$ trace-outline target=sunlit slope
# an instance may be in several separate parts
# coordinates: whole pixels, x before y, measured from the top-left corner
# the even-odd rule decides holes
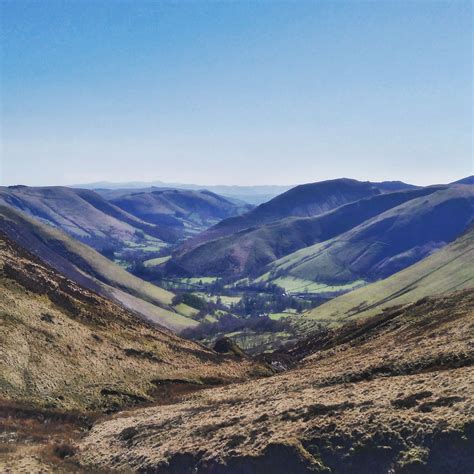
[[[172,329],[176,330],[195,325],[195,321],[178,314],[171,306],[173,293],[142,280],[130,274],[88,246],[70,237],[63,232],[40,222],[8,206],[0,206],[0,229],[8,235],[14,241],[69,278],[105,296],[111,297],[150,319]]]
[[[269,266],[265,278],[271,280],[287,276],[326,284],[341,285],[356,281],[373,281],[385,278],[415,263],[446,244],[453,241],[465,231],[474,218],[474,187],[459,185],[438,191],[430,195],[415,199],[389,210],[330,240],[300,250],[278,260]]]
[[[304,359],[294,367],[276,376],[204,391],[179,403],[135,410],[127,416],[117,417],[96,423],[79,444],[78,456],[88,471],[127,470],[158,473],[270,473],[274,474],[333,473],[449,473],[468,474],[472,472],[474,435],[472,413],[474,373],[472,369],[472,336],[467,329],[472,324],[474,313],[474,294],[469,290],[444,297],[428,298],[401,311],[393,310],[364,323],[349,325],[338,330],[317,334],[291,352]]]
[[[0,397],[3,401],[24,402],[31,408],[36,406],[88,410],[99,410],[119,407],[157,398],[161,382],[171,388],[175,380],[179,384],[206,384],[245,378],[262,369],[245,357],[237,361],[217,354],[209,349],[148,324],[121,306],[70,280],[19,246],[0,231]]]
[[[309,324],[314,321],[340,324],[352,319],[365,318],[376,314],[386,308],[397,305],[404,305],[418,300],[426,296],[443,295],[462,289],[474,287],[474,225],[467,232],[452,243],[421,261],[397,273],[386,279],[369,285],[336,298],[322,305],[303,315],[301,321],[305,321]]]

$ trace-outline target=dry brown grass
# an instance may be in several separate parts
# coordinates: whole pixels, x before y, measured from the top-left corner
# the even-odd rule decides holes
[[[0,244],[0,397],[49,408],[88,410],[113,410],[159,398],[167,391],[162,387],[174,380],[191,388],[246,379],[250,376],[268,373],[264,367],[256,364],[249,359],[222,356],[200,345],[183,339],[144,322],[132,313],[63,277],[5,239]]]
[[[305,358],[299,368],[270,378],[202,391],[179,404],[135,410],[97,424],[81,443],[78,458],[87,466],[118,469],[130,468],[152,472],[339,472],[471,472],[474,461],[470,446],[474,436],[472,388],[474,384],[472,334],[474,319],[474,291],[468,291],[450,297],[424,300],[382,320],[379,325],[372,321],[365,327],[354,327],[346,333],[338,332],[332,336],[338,341]]]

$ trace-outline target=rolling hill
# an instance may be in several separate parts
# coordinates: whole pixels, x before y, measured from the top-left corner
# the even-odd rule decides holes
[[[300,473],[310,472],[453,473],[470,474],[473,463],[474,421],[472,414],[473,355],[471,339],[474,311],[472,226],[461,238],[395,276],[372,286],[384,284],[352,303],[344,319],[358,318],[342,327],[313,333],[290,350],[267,356],[286,370],[270,377],[268,365],[257,363],[237,350],[230,354],[220,354],[146,323],[116,303],[65,276],[25,249],[23,245],[61,265],[74,261],[68,269],[102,291],[101,281],[88,275],[78,266],[82,258],[100,277],[101,265],[94,267],[84,249],[98,257],[97,252],[63,234],[8,207],[0,207],[0,399],[3,432],[0,470],[7,472],[92,472],[127,471],[186,474],[196,472],[204,474],[245,472]],[[450,224],[457,222],[465,202],[472,203],[464,185],[435,191],[397,206],[402,208],[413,201],[417,212],[445,216],[432,208],[453,208],[445,204],[454,198],[457,212]],[[406,224],[411,218],[403,212],[398,215]],[[107,415],[125,407],[128,411]],[[98,418],[88,414],[106,412]]]
[[[202,386],[246,378],[256,373],[265,374],[265,369],[245,358],[237,359],[221,356],[208,349],[150,325],[122,307],[62,275],[0,232],[0,344],[2,356],[0,360],[0,398],[2,405],[6,400],[25,403],[30,411],[37,407],[89,411],[118,408],[161,397],[163,390],[175,386]]]
[[[247,229],[291,217],[309,217],[321,214],[348,203],[379,194],[381,191],[368,182],[361,182],[349,179],[337,179],[297,186],[248,212],[242,215],[224,220],[210,229],[183,243],[177,253],[180,254],[206,242]]]
[[[284,279],[294,279],[301,282],[315,282],[319,284],[332,285],[335,291],[341,286],[373,281],[385,278],[407,267],[454,240],[465,231],[474,218],[474,188],[466,185],[458,185],[443,189],[429,195],[414,199],[391,209],[332,239],[297,251],[270,264],[267,272],[262,279],[286,286]]]
[[[63,232],[48,225],[42,223],[8,206],[0,206],[0,230],[10,238],[64,275],[93,291],[99,292],[102,296],[111,298],[133,311],[154,322],[176,331],[196,325],[196,322],[180,314],[171,306],[173,293],[133,276],[88,246],[70,237]]]
[[[417,263],[383,280],[371,284],[338,297],[304,314],[299,320],[303,331],[310,330],[312,321],[327,325],[339,325],[354,319],[363,319],[379,313],[385,309],[391,307],[409,304],[428,296],[443,295],[466,288],[474,288],[474,225],[469,230],[453,242]]]
[[[251,209],[250,205],[228,198],[223,197],[209,191],[197,190],[160,189],[150,188],[142,190],[127,190],[99,191],[99,193],[108,199],[110,203],[126,212],[135,216],[144,221],[160,227],[170,228],[181,238],[188,237],[212,226],[224,219],[238,215]]]
[[[300,249],[334,237],[389,209],[415,198],[428,195],[442,188],[440,186],[420,189],[379,194],[350,203],[314,217],[292,217],[248,229],[207,242],[182,253],[177,253],[168,264],[168,268],[173,268],[175,272],[186,275],[209,276],[219,276],[239,278],[254,275],[271,262]]]
[[[123,248],[132,250],[139,246],[150,246],[158,250],[170,242],[176,242],[179,236],[175,230],[150,224],[126,212],[110,203],[94,191],[81,189],[73,189],[65,187],[39,187],[14,186],[0,188],[0,204],[5,204],[13,207],[45,223],[62,230],[71,236],[99,250],[111,247]]]

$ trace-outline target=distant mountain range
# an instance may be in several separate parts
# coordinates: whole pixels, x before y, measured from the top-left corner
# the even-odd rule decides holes
[[[0,203],[11,206],[41,221],[64,231],[73,237],[99,250],[112,249],[134,254],[148,251],[157,252],[167,245],[178,241],[204,230],[223,219],[250,210],[252,206],[243,202],[222,197],[208,191],[168,190],[154,190],[149,192],[124,190],[96,192],[91,190],[62,187],[40,187],[13,186],[0,188]]]
[[[323,213],[347,203],[378,194],[382,192],[378,187],[369,182],[362,182],[345,178],[301,185],[295,187],[272,199],[258,206],[254,209],[240,216],[225,220],[194,238],[189,240],[183,245],[183,249],[190,249],[209,241],[244,230],[290,217],[310,217]]]
[[[459,236],[473,219],[472,187],[466,184],[439,185],[422,188],[400,182],[365,182],[342,178],[297,186],[256,207],[234,198],[224,197],[207,190],[141,188],[105,189],[91,190],[78,188],[13,186],[0,188],[0,202],[64,232],[108,256],[122,262],[150,262],[172,252],[171,258],[159,258],[160,272],[166,276],[195,277],[225,277],[234,280],[249,276],[259,282],[273,282],[291,291],[331,287],[330,292],[346,291],[357,286],[386,277],[414,263]],[[471,183],[473,177],[467,177],[458,183]]]
[[[80,188],[98,190],[135,189],[140,189],[144,190],[152,188],[167,189],[207,190],[220,195],[240,200],[252,204],[257,205],[267,201],[280,194],[294,187],[289,185],[265,185],[245,186],[223,185],[205,185],[174,183],[169,183],[160,181],[146,182],[131,182],[117,183],[102,181],[104,182],[98,182],[71,186],[75,188]]]
[[[383,279],[409,266],[454,240],[463,233],[472,222],[474,217],[474,187],[465,185],[454,185],[430,194],[410,200],[382,213],[343,233],[329,240],[301,249],[278,260],[269,265],[266,280],[278,282],[279,277],[289,277],[336,286],[360,281],[367,282]]]
[[[98,190],[97,192],[104,197],[112,204],[120,208],[130,214],[158,227],[169,227],[174,228],[181,238],[201,232],[224,219],[252,210],[253,206],[237,199],[227,198],[206,190],[164,189],[152,189],[139,190]]]
[[[257,209],[243,216],[227,220],[194,238],[187,241],[177,250],[173,259],[169,266],[174,266],[177,272],[206,275],[218,271],[220,276],[235,277],[256,275],[265,265],[297,250],[331,238],[391,208],[418,197],[429,195],[443,187],[433,187],[380,194],[376,194],[369,186],[367,197],[345,204],[327,212],[318,213],[321,208],[315,207],[316,216],[312,217],[284,217],[268,224],[255,225],[243,230],[232,232],[232,227],[245,226],[245,222],[264,222],[265,217],[254,218],[253,214],[257,213]],[[347,201],[351,201],[353,195],[344,194],[345,190],[340,186],[339,202]],[[282,216],[292,215],[292,211],[288,212],[276,202],[274,207],[282,211]],[[263,204],[260,208],[260,215],[266,210]],[[319,185],[315,184],[313,189]]]
[[[182,189],[199,191],[206,190],[222,196],[242,201],[254,205],[258,205],[268,201],[277,196],[299,185],[257,185],[251,186],[229,185],[205,185],[174,183],[169,183],[160,181],[146,182],[128,182],[118,183],[103,181],[101,182],[90,183],[70,186],[74,188],[91,189],[106,194],[106,191],[124,190],[148,192],[158,190]],[[386,181],[382,182],[373,182],[382,192],[390,192],[405,189],[416,188],[417,186],[405,183],[401,181]]]

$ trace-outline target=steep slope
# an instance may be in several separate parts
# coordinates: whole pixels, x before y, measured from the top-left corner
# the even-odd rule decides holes
[[[97,424],[81,443],[78,458],[87,469],[109,469],[164,473],[299,473],[410,472],[439,474],[449,472],[469,474],[473,467],[474,418],[472,413],[474,373],[472,367],[474,356],[470,339],[474,318],[474,294],[472,290],[443,298],[424,300],[401,311],[391,311],[358,326],[354,325],[306,342],[307,356],[297,368],[270,378],[205,391],[177,404],[143,409]]]
[[[373,281],[385,278],[416,262],[455,239],[465,231],[474,218],[474,190],[471,186],[459,185],[443,189],[429,195],[412,200],[391,209],[328,241],[311,246],[293,253],[271,264],[266,277],[271,280],[283,277],[291,277],[303,280],[335,285],[343,285],[359,281]]]
[[[24,402],[36,406],[86,410],[108,409],[153,399],[167,386],[215,383],[243,378],[262,370],[245,358],[237,359],[220,356],[208,349],[147,324],[120,306],[61,275],[0,233],[0,349],[0,398]]]
[[[374,315],[391,306],[408,304],[427,296],[446,294],[465,288],[474,288],[474,225],[469,230],[455,241],[419,262],[385,279],[338,297],[322,305],[303,315],[299,322],[302,329],[309,330],[313,321],[327,325],[341,324],[352,319],[359,319]]]
[[[178,330],[196,325],[196,322],[179,314],[171,305],[173,293],[146,282],[130,274],[117,265],[104,257],[90,247],[75,240],[59,230],[35,220],[20,212],[8,206],[0,206],[0,230],[20,245],[69,278],[104,296],[109,297],[153,321],[174,330]]]
[[[139,243],[147,243],[154,246],[158,249],[164,246],[164,242],[175,242],[179,235],[172,230],[145,222],[115,206],[93,191],[81,189],[73,189],[65,187],[39,187],[13,186],[0,188],[0,204],[6,204],[24,212],[41,221],[64,231],[73,237],[99,250],[112,246],[123,247],[131,249]]]
[[[338,179],[297,186],[248,212],[240,216],[224,220],[210,229],[189,240],[184,243],[178,253],[188,250],[211,240],[264,224],[274,222],[287,217],[306,217],[315,216],[331,210],[344,204],[379,194],[381,192],[369,182],[361,182],[349,179]]]
[[[417,190],[403,191],[377,195],[344,205],[326,213],[313,217],[295,218],[297,217],[282,219],[276,222],[255,227],[204,243],[184,253],[178,254],[168,263],[168,268],[173,268],[176,273],[201,276],[225,276],[240,277],[254,275],[271,262],[300,249],[334,237],[389,209],[415,198],[428,195],[442,188],[440,187],[431,187]]]
[[[156,190],[152,189],[134,191],[122,190],[103,193],[112,204],[142,220],[161,227],[168,227],[176,232],[181,239],[202,231],[224,219],[238,215],[251,209],[250,205],[223,197],[208,191],[201,191],[169,189]]]

